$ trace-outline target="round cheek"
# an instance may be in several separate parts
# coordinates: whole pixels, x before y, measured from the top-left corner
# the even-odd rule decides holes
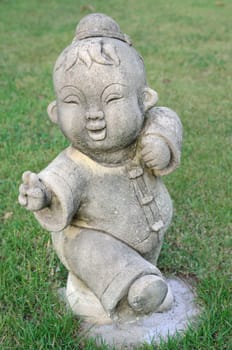
[[[126,146],[135,140],[141,129],[143,124],[143,116],[138,104],[137,98],[130,98],[128,99],[114,104],[110,107],[107,107],[105,111],[107,126],[107,137],[114,142],[118,142],[118,146],[123,145],[121,146]]]
[[[61,106],[60,105],[58,118],[60,127],[63,133],[66,137],[68,139],[72,142],[75,142],[82,134],[83,130],[85,127],[85,123],[84,112],[83,108],[79,108],[78,106],[70,104],[65,104],[67,105]]]

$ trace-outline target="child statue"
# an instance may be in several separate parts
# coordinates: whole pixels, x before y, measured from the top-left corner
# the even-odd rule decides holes
[[[155,107],[158,98],[156,92],[147,86],[143,60],[132,46],[128,37],[121,32],[117,23],[111,18],[102,14],[92,14],[83,18],[77,27],[74,40],[59,56],[54,69],[54,85],[56,93],[56,101],[51,102],[48,107],[48,114],[51,120],[58,125],[64,135],[70,142],[70,146],[62,152],[43,170],[37,174],[27,171],[23,174],[23,182],[20,187],[19,203],[27,209],[32,211],[42,227],[50,231],[56,252],[69,272],[66,294],[68,300],[74,312],[87,318],[90,322],[105,323],[127,318],[131,319],[151,313],[164,311],[170,308],[173,300],[170,288],[156,265],[165,233],[170,223],[172,215],[172,203],[161,177],[174,171],[180,162],[182,131],[181,123],[176,113],[165,107]]]

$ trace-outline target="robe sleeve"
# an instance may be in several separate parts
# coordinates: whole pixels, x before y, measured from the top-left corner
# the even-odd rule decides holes
[[[49,206],[33,213],[42,227],[49,231],[57,232],[62,230],[69,225],[80,204],[83,186],[83,176],[81,176],[81,172],[79,167],[67,157],[64,150],[57,158],[37,175],[46,187],[51,193],[51,201]]]
[[[159,171],[160,176],[169,174],[173,171],[179,166],[180,162],[182,141],[182,125],[180,120],[177,114],[172,110],[166,107],[155,107],[148,111],[147,118],[142,138],[150,135],[155,135],[164,139],[169,147],[171,154],[171,158],[169,163],[167,167]]]

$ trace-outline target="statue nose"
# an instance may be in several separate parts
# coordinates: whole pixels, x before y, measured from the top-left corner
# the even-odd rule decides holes
[[[104,119],[104,113],[101,111],[89,111],[91,112],[87,112],[86,115],[86,119],[89,120],[100,120]]]

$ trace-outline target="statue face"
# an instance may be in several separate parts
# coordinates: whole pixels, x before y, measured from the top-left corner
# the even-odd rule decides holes
[[[112,151],[121,149],[131,144],[136,138],[142,127],[144,117],[139,105],[137,87],[134,81],[129,81],[126,72],[120,67],[105,65],[93,64],[90,69],[83,65],[77,65],[73,73],[66,76],[65,81],[60,84],[57,93],[58,123],[63,133],[71,142],[73,146],[81,150],[93,150]]]

